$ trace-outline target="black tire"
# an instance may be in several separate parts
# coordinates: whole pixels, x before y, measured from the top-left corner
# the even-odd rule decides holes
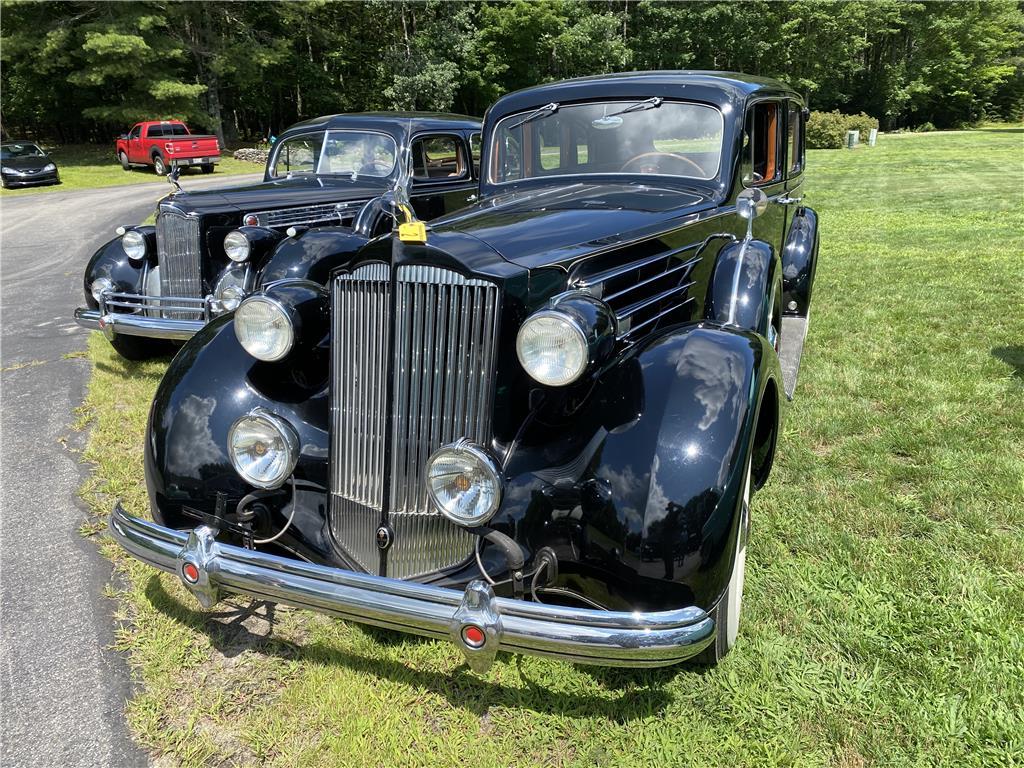
[[[735,643],[741,612],[747,539],[749,534],[750,516],[749,512],[752,481],[752,470],[751,459],[748,455],[744,487],[744,496],[732,573],[727,587],[718,605],[708,613],[715,623],[715,640],[703,651],[691,660],[697,664],[714,666],[727,655]]]
[[[123,170],[128,171],[130,170],[131,166],[128,160],[127,154],[123,151],[119,153],[118,157]]]
[[[164,340],[134,336],[118,335],[111,339],[111,345],[120,356],[130,361],[141,361],[171,354],[174,350],[174,345]]]
[[[167,172],[167,167],[162,156],[158,154],[154,154],[153,157],[154,169],[157,176],[164,176]]]
[[[214,164],[203,164],[201,167],[203,174],[210,174],[214,172],[215,168]]]

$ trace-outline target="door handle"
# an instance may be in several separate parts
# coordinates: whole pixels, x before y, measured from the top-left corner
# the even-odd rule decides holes
[[[803,198],[803,195],[796,197],[782,197],[776,198],[776,202],[783,205],[793,204],[801,202]]]
[[[475,194],[470,194],[466,199],[467,203],[476,201],[479,197]]]

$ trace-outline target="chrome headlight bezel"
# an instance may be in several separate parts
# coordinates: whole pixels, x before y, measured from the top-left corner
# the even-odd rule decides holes
[[[124,232],[121,238],[121,245],[122,249],[131,261],[141,261],[145,259],[148,249],[145,235],[137,230],[132,229]]]
[[[220,312],[227,312],[237,310],[247,293],[247,282],[248,274],[246,268],[233,267],[224,270],[214,286],[213,295],[216,302],[214,308]]]
[[[257,294],[244,299],[235,311],[234,326],[236,337],[244,350],[255,358],[267,362],[273,362],[283,359],[293,348],[296,335],[292,312],[280,301],[264,294]],[[268,311],[277,317],[264,320],[265,325],[275,320],[279,321],[278,330],[283,336],[277,343],[258,346],[256,331],[251,325],[259,320],[249,316],[257,305],[266,305]]]
[[[586,331],[573,316],[555,309],[544,309],[531,314],[519,329],[516,339],[516,353],[520,363],[531,378],[543,385],[557,387],[566,386],[578,380],[587,369],[590,362],[590,350]],[[573,349],[567,350],[571,355],[559,366],[554,356],[558,347],[550,330],[551,324],[556,324],[564,339],[574,345]],[[550,370],[553,366],[563,369],[560,373]],[[544,345],[545,335],[550,341],[546,349]],[[531,348],[530,344],[539,345]]]
[[[465,439],[438,448],[428,459],[424,467],[424,480],[430,503],[445,517],[461,527],[477,527],[490,521],[500,508],[504,492],[504,482],[499,464],[485,449]],[[439,480],[444,474],[438,472],[440,462],[445,461],[461,461],[468,467],[478,473],[482,482],[459,490],[460,495],[447,500],[439,496]],[[483,507],[469,514],[462,511],[463,506],[456,503],[459,498],[464,499],[472,490],[476,491],[475,498],[483,502]]]
[[[247,235],[243,232],[239,230],[233,230],[225,236],[223,243],[225,254],[230,260],[236,263],[242,263],[249,259],[252,251],[252,243]]]
[[[229,429],[227,439],[227,452],[233,468],[246,483],[262,489],[274,489],[282,486],[294,471],[298,458],[300,445],[297,433],[292,425],[285,419],[262,408],[256,408],[236,420]],[[273,433],[272,439],[277,439],[278,446],[272,449],[283,453],[283,459],[271,476],[257,476],[252,471],[252,465],[244,462],[240,455],[241,431],[248,428],[251,435],[258,426],[267,429]]]

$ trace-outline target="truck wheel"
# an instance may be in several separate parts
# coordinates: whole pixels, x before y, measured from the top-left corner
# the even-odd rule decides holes
[[[715,639],[710,645],[692,660],[697,664],[714,665],[727,655],[735,643],[739,628],[744,582],[746,548],[750,522],[749,512],[751,495],[752,467],[751,457],[748,457],[744,483],[743,501],[741,512],[740,529],[737,536],[737,547],[732,571],[728,585],[719,603],[708,615],[715,621]]]
[[[216,167],[212,164],[203,164],[201,167],[202,173],[207,174],[213,173]]]
[[[125,152],[120,152],[118,155],[119,160],[123,170],[127,171],[130,170],[130,164],[127,156]]]
[[[161,356],[173,354],[175,347],[172,343],[159,339],[151,339],[136,336],[116,335],[110,342],[115,351],[122,357],[130,361],[141,361]]]
[[[167,167],[161,155],[155,154],[153,157],[154,168],[155,172],[158,176],[164,176],[167,172]]]

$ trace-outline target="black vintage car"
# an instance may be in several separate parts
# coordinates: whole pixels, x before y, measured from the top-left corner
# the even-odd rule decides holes
[[[452,638],[475,669],[486,669],[499,649],[605,665],[660,666],[689,659],[717,663],[735,642],[740,613],[751,494],[766,482],[773,464],[782,400],[792,394],[807,324],[818,243],[816,213],[802,204],[805,108],[798,93],[777,82],[734,74],[657,72],[594,77],[539,86],[500,98],[484,120],[480,200],[424,227],[396,194],[399,228],[352,253],[344,230],[312,229],[277,246],[282,251],[325,254],[326,282],[283,274],[192,338],[170,365],[153,402],[144,463],[154,523],[114,509],[112,536],[139,559],[178,575],[206,607],[229,593],[257,596],[411,633]]]
[[[0,143],[0,177],[3,187],[10,188],[60,183],[59,171],[55,163],[49,155],[35,143],[26,141],[12,141]]]
[[[374,235],[389,230],[390,209],[380,200],[400,178],[409,189],[410,202],[419,218],[430,219],[462,207],[477,195],[480,123],[472,117],[434,113],[362,113],[323,117],[294,125],[281,135],[268,159],[263,182],[254,185],[194,192],[178,191],[159,202],[156,224],[119,228],[119,236],[99,248],[86,267],[84,281],[85,306],[75,310],[75,320],[84,327],[102,329],[121,356],[137,360],[167,351],[167,340],[186,340],[213,318],[236,308],[243,297],[265,283],[285,277],[326,281],[326,273],[318,271],[319,256],[309,254],[308,244],[275,257],[275,247],[293,229],[298,232],[315,225],[333,224],[345,227],[347,248],[355,250]]]

